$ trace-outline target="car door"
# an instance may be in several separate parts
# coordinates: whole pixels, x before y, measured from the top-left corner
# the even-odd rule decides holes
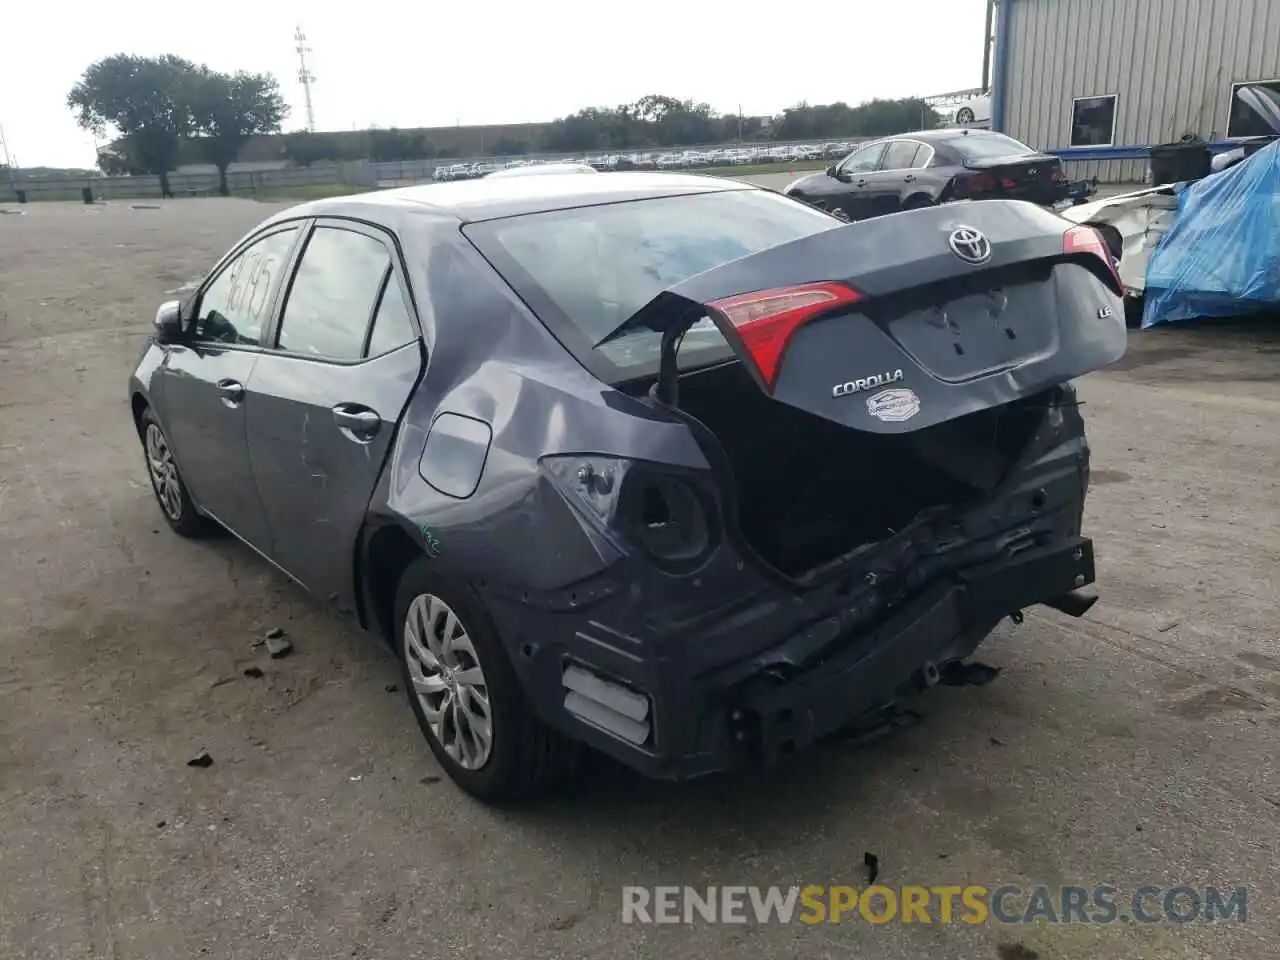
[[[273,227],[253,238],[220,265],[194,296],[189,324],[181,341],[168,346],[166,356],[158,373],[157,410],[191,495],[199,507],[260,551],[268,549],[267,527],[250,468],[246,437],[247,385],[260,354],[262,334],[268,329],[281,284],[303,227],[299,221]]]
[[[899,211],[910,190],[911,184],[915,181],[914,162],[921,145],[913,140],[893,140],[888,142],[877,171],[867,175],[864,191],[868,216],[881,216]]]
[[[830,193],[821,197],[821,204],[833,212],[852,220],[864,219],[871,215],[868,197],[866,191],[869,176],[877,170],[885,149],[885,141],[880,141],[857,149],[837,165]]]
[[[373,227],[348,221],[320,219],[307,239],[284,299],[270,346],[263,351],[250,377],[247,428],[249,458],[270,531],[273,558],[314,594],[348,608],[353,600],[352,553],[371,496],[402,413],[422,369],[423,354],[405,276],[391,235]]]

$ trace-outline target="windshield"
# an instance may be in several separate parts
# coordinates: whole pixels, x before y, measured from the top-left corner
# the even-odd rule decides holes
[[[644,328],[597,347],[592,347],[662,291],[710,268],[768,248],[841,225],[841,221],[782,195],[760,190],[730,191],[651,199],[526,215],[468,225],[464,232],[564,344],[592,369],[592,355],[604,358],[622,380],[656,368],[661,336]],[[708,319],[690,329],[681,346],[680,359],[684,366],[721,359],[728,349],[723,337]]]
[[[956,151],[964,160],[975,160],[992,159],[1018,155],[1032,154],[1036,152],[1027,145],[1002,134],[982,132],[984,133],[972,133],[945,141],[947,145]]]

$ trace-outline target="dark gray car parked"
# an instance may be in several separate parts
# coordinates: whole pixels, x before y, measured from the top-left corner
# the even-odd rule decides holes
[[[1089,456],[1071,379],[1120,358],[1126,345],[1119,285],[1098,234],[1019,201],[935,207],[851,225],[774,192],[709,177],[625,172],[609,176],[502,178],[412,188],[309,203],[275,215],[235,246],[187,301],[163,304],[129,390],[158,504],[178,534],[196,536],[216,520],[308,589],[390,639],[401,659],[410,703],[431,748],[455,782],[482,799],[512,798],[551,780],[585,742],[654,777],[691,777],[755,758],[769,760],[877,711],[966,658],[1003,617],[1040,602],[1079,616],[1094,599],[1074,591],[1094,580],[1091,541],[1079,535]]]

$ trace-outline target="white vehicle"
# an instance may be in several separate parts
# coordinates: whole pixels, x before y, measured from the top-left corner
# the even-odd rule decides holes
[[[968,99],[958,104],[952,119],[956,125],[966,126],[985,123],[989,124],[991,120],[991,98],[989,93],[983,93]]]
[[[1144,293],[1149,258],[1163,236],[1170,230],[1178,214],[1177,185],[1165,184],[1068,208],[1058,214],[1071,222],[1095,227],[1103,236],[1114,258],[1119,258],[1118,272],[1125,289],[1128,308],[1136,308]],[[1235,94],[1280,135],[1280,97],[1265,88],[1242,87]],[[1240,147],[1214,157],[1210,169],[1215,173],[1244,161],[1251,151],[1246,143],[1255,148],[1273,137],[1242,138]]]
[[[1177,198],[1172,185],[1149,188],[1072,207],[1060,211],[1059,215],[1074,223],[1095,227],[1104,237],[1113,257],[1119,259],[1118,270],[1127,298],[1140,299],[1144,294],[1146,273],[1150,253],[1173,224],[1177,211]]]
[[[549,163],[516,167],[511,167],[489,173],[487,178],[503,178],[521,176],[561,175],[566,174],[596,174],[596,170],[589,164],[566,162],[564,163]]]

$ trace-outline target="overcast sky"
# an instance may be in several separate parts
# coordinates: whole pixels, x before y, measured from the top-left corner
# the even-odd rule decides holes
[[[5,48],[0,57],[0,119],[12,157],[23,166],[92,166],[95,154],[92,138],[77,128],[64,99],[88,63],[113,53],[174,54],[226,71],[241,69],[274,73],[292,110],[284,129],[300,129],[306,121],[292,33],[300,21],[309,39],[317,129],[523,122],[552,119],[588,105],[615,105],[651,93],[706,101],[721,112],[774,113],[789,105],[941,93],[980,85],[984,0],[916,0],[909,4],[868,2],[784,4],[693,0],[552,0],[542,3],[487,0],[425,4],[394,1],[290,5],[274,0],[221,0],[191,4],[135,0],[121,4],[61,5],[31,1],[8,3],[3,19]]]

